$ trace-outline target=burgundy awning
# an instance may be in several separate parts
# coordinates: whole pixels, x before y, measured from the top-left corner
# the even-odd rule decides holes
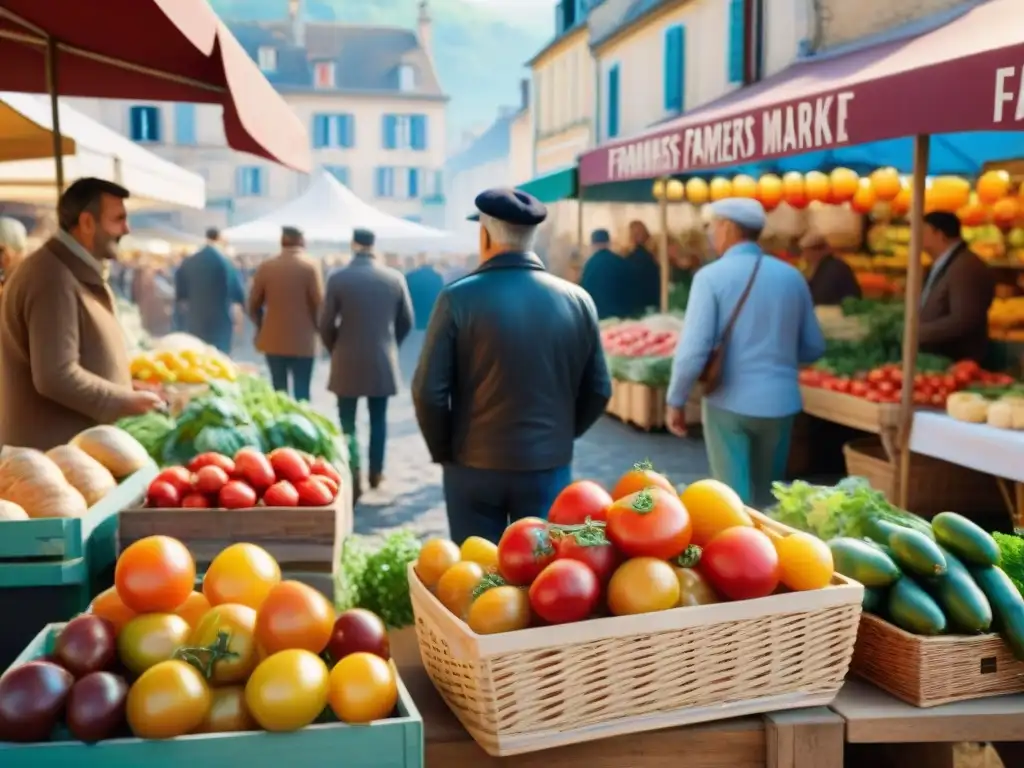
[[[585,186],[707,170],[790,155],[907,136],[993,130],[1024,130],[1024,0],[989,0],[944,26],[913,39],[879,45],[849,54],[794,65],[778,75],[634,137],[602,145],[581,156],[579,166],[579,183]]]
[[[256,154],[302,172],[311,170],[310,146],[305,128],[205,0],[104,0],[100,3],[83,0],[0,0],[0,90],[47,94],[46,65],[46,37],[52,37],[58,44],[57,91],[60,96],[72,96],[212,103],[224,106],[224,126],[228,144],[234,149]]]

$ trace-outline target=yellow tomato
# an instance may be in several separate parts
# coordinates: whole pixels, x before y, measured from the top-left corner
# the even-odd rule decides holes
[[[457,617],[464,619],[467,611],[473,599],[473,592],[486,575],[482,566],[476,562],[464,560],[455,564],[444,573],[439,580],[436,587],[436,596],[443,605]]]
[[[202,648],[209,649],[218,648],[220,633],[225,634],[223,656],[215,661],[207,652],[203,654],[199,661],[213,661],[210,682],[215,685],[244,682],[255,668],[258,661],[258,651],[255,639],[256,611],[248,606],[236,604],[221,604],[210,609],[197,625],[190,635],[189,644],[193,649]]]
[[[209,377],[200,369],[193,367],[182,370],[177,380],[185,383],[196,384],[207,383]]]
[[[311,724],[320,714],[328,703],[329,673],[325,663],[316,655],[308,651],[297,649],[290,649],[270,656],[258,665],[245,686],[245,701],[251,715],[265,730],[275,732],[287,732],[301,729]]]
[[[258,730],[259,727],[249,712],[245,702],[244,686],[237,685],[214,688],[211,691],[211,702],[208,711],[201,724],[192,733],[220,733]]]
[[[663,560],[649,557],[641,557],[628,560],[618,567],[612,576],[608,586],[607,599],[609,610],[615,615],[630,615],[667,610],[675,607],[679,604],[681,591],[679,580],[673,567]]]
[[[489,589],[473,601],[468,611],[467,622],[470,628],[478,634],[491,634],[507,632],[523,629],[529,626],[531,614],[527,590],[511,586],[500,586]]]
[[[181,617],[170,613],[151,613],[137,616],[129,621],[118,634],[117,641],[118,656],[127,669],[136,674],[140,674],[161,662],[172,659],[179,648],[187,644],[191,630],[187,621]]]
[[[203,580],[203,593],[213,606],[225,603],[235,603],[258,609],[272,588],[281,581],[281,573],[279,565],[267,551],[256,545],[247,543],[238,543],[228,547],[216,556],[208,568]]]
[[[126,720],[135,737],[146,739],[160,739],[173,738],[193,732],[202,723],[210,708],[211,700],[211,691],[199,671],[184,661],[172,660],[162,662],[145,671],[130,687],[126,702]]]
[[[433,589],[437,584],[442,575],[453,565],[460,560],[460,550],[453,542],[443,539],[429,539],[422,547],[415,565],[415,571],[421,580],[428,588]]]
[[[498,563],[498,552],[497,545],[481,537],[471,536],[464,541],[460,548],[460,560],[476,562],[486,570],[496,570]]]
[[[344,723],[367,723],[388,717],[396,705],[398,694],[396,677],[393,666],[376,655],[364,652],[357,652],[344,657],[330,672],[328,702],[336,717]]]
[[[772,539],[779,557],[781,581],[785,586],[795,591],[804,591],[824,588],[830,584],[834,573],[834,564],[832,554],[828,546],[815,536],[802,532],[796,532],[784,537]]]
[[[703,547],[716,535],[727,528],[739,526],[753,527],[753,522],[738,494],[722,482],[710,478],[689,484],[679,496],[689,515],[693,531],[692,544]]]

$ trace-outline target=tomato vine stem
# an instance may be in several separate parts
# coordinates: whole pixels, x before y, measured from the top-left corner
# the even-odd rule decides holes
[[[188,663],[201,672],[206,680],[211,680],[216,664],[221,661],[240,658],[240,654],[230,649],[231,634],[221,629],[213,643],[207,646],[185,646],[177,650],[174,657]]]
[[[474,600],[490,589],[501,586],[506,586],[507,582],[497,573],[487,573],[484,577],[473,590],[472,597]]]
[[[571,536],[579,545],[584,547],[605,545],[610,543],[605,533],[606,523],[602,521],[596,521],[588,516],[583,524],[563,525],[553,524],[549,526],[550,533],[555,539]]]
[[[679,555],[673,561],[673,563],[684,568],[692,568],[699,564],[702,553],[702,548],[696,545],[691,544]]]
[[[655,498],[651,488],[646,488],[636,493],[630,507],[635,511],[642,514],[646,514],[652,511],[655,506]]]

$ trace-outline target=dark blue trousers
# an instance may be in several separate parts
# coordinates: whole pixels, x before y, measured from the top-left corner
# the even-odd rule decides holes
[[[369,448],[369,475],[380,475],[383,470],[387,432],[387,417],[388,397],[367,397],[370,427]],[[356,434],[356,415],[359,398],[349,397],[338,397],[339,419],[342,430],[346,436]],[[353,466],[359,466],[362,462],[353,462]]]
[[[310,389],[314,358],[301,356],[267,355],[266,357],[271,376],[273,387],[277,390],[287,394],[289,390],[289,374],[291,378],[292,396],[297,400],[310,401]]]
[[[479,469],[450,464],[443,467],[443,480],[450,534],[450,539],[460,544],[470,536],[478,536],[497,543],[508,524],[525,517],[535,516],[545,518],[554,499],[572,481],[570,465],[547,470],[530,472]]]

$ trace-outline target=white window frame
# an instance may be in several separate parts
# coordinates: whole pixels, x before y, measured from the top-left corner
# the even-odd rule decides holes
[[[268,72],[272,73],[277,71],[277,49],[272,46],[259,46],[257,54],[257,58],[259,69],[263,72]]]
[[[412,65],[403,63],[399,67],[398,73],[399,77],[399,90],[402,92],[413,92],[416,88],[416,70]]]

